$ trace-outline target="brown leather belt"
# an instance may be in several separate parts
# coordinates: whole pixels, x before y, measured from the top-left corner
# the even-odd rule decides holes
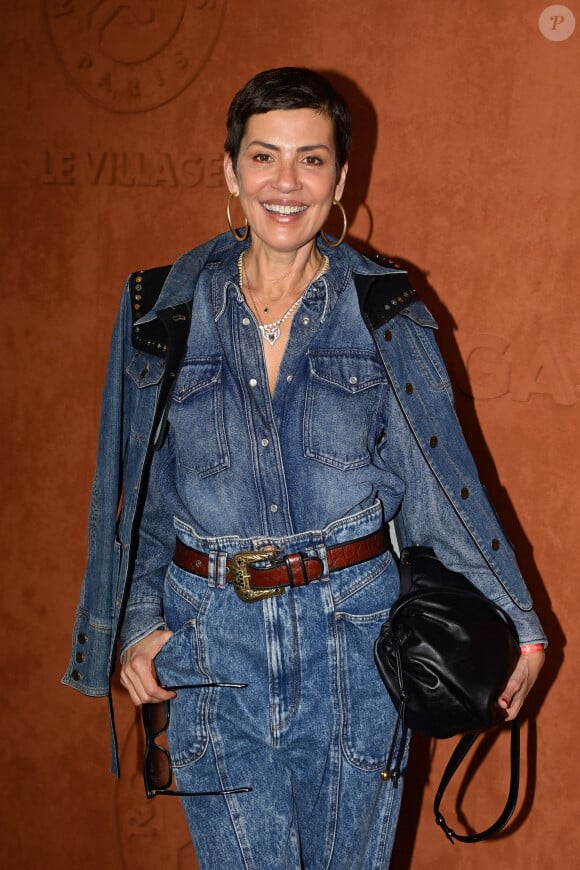
[[[323,575],[324,565],[321,558],[300,553],[280,554],[265,547],[262,551],[242,552],[226,561],[226,580],[234,584],[240,597],[248,601],[283,592],[283,587],[300,587],[318,579]],[[356,565],[378,556],[386,550],[388,541],[382,528],[375,533],[343,544],[332,546],[325,550],[329,572]],[[209,574],[209,559],[206,554],[187,546],[177,539],[173,559],[176,565],[186,571],[207,578]],[[238,580],[241,569],[244,573],[244,581]],[[264,561],[270,564],[259,567]]]

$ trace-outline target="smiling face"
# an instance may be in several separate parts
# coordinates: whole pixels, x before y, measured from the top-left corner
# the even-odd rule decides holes
[[[312,109],[277,110],[249,116],[241,143],[235,169],[229,154],[224,159],[225,178],[230,192],[239,194],[241,206],[252,230],[253,242],[258,241],[276,251],[292,252],[312,242],[325,222],[334,200],[341,199],[347,172],[347,164],[337,171],[332,121],[327,115]]]

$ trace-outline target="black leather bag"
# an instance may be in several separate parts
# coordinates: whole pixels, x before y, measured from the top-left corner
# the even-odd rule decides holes
[[[405,751],[407,729],[418,730],[439,739],[464,734],[446,768],[435,801],[435,819],[450,839],[471,842],[488,838],[505,826],[515,807],[519,782],[519,724],[513,722],[511,747],[512,755],[510,791],[504,811],[491,827],[477,834],[459,835],[449,828],[439,810],[441,799],[450,779],[479,734],[502,723],[505,715],[496,702],[520,656],[517,632],[509,616],[485,596],[463,575],[447,570],[430,548],[412,547],[402,551],[400,560],[401,592],[376,640],[374,652],[378,670],[399,714],[384,776],[397,784]]]

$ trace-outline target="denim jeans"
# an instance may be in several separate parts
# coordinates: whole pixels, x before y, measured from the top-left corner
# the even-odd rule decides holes
[[[229,539],[212,543],[210,580],[189,573],[171,564],[166,575],[164,604],[167,623],[174,634],[155,659],[160,682],[171,686],[203,681],[248,683],[246,688],[181,689],[172,703],[168,738],[178,789],[190,791],[251,785],[251,793],[182,799],[201,869],[256,870],[377,870],[388,867],[402,790],[380,780],[396,716],[373,662],[373,643],[397,593],[398,575],[389,553],[325,576],[319,581],[262,602],[242,603],[225,577],[225,557],[239,550],[255,548],[255,541]],[[325,547],[372,533],[380,523],[380,510],[374,507],[321,530],[274,542],[288,551],[316,552],[324,559]],[[178,534],[185,544],[200,548],[200,539],[181,527]]]

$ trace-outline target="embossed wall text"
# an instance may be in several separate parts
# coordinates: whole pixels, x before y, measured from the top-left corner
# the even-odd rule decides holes
[[[151,153],[107,150],[103,151],[85,151],[77,150],[55,151],[50,150],[43,153],[40,178],[43,184],[69,185],[77,184],[143,187],[220,187],[223,183],[223,154],[204,156],[193,154],[183,155],[167,152]]]
[[[516,347],[504,337],[492,334],[476,334],[461,341],[463,359],[466,365],[469,383],[465,383],[462,377],[456,378],[460,389],[465,393],[479,399],[491,399],[505,396],[516,402],[527,402],[538,396],[548,397],[558,406],[574,406],[580,401],[580,384],[574,376],[571,366],[561,350],[552,341],[540,340],[530,348]]]

